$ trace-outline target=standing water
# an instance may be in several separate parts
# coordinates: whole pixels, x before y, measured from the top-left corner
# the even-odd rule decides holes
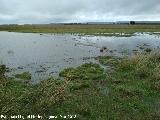
[[[157,35],[142,34],[138,34],[134,36],[130,37],[116,37],[94,36],[85,36],[66,34],[43,34],[22,33],[4,32],[0,32],[0,64],[4,64],[11,69],[9,76],[13,76],[16,74],[28,71],[32,74],[32,82],[38,82],[42,80],[46,79],[52,76],[58,76],[58,73],[62,70],[69,67],[75,67],[85,63],[92,62],[96,62],[95,57],[106,55],[112,55],[119,56],[125,51],[130,54],[139,49],[143,49],[144,46],[151,48],[151,49],[160,47],[160,39]],[[104,47],[107,49],[104,51],[100,51]]]

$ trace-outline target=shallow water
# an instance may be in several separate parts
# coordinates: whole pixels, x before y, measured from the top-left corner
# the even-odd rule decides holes
[[[0,63],[7,65],[7,67],[11,68],[11,72],[7,75],[13,75],[24,72],[24,71],[28,71],[32,73],[32,82],[38,82],[41,80],[46,79],[52,76],[58,76],[58,73],[65,68],[70,67],[75,67],[87,62],[97,62],[94,57],[105,55],[113,55],[120,56],[124,54],[133,54],[133,51],[140,50],[141,46],[145,47],[154,48],[160,47],[160,39],[157,35],[141,34],[137,34],[136,36],[128,37],[113,37],[91,36],[85,36],[66,34],[47,34],[39,35],[41,34],[24,33],[4,32],[0,32]],[[103,47],[108,48],[102,52],[99,51]]]

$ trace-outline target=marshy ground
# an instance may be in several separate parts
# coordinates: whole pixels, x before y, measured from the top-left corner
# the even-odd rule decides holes
[[[151,35],[151,33],[135,33],[134,36],[108,36],[75,34],[74,35],[70,34],[43,34],[41,35],[37,33],[26,33],[4,32],[0,32],[0,38],[1,36],[0,45],[0,60],[1,64],[5,64],[10,70],[6,74],[11,77],[15,77],[16,74],[22,74],[29,71],[31,74],[31,83],[37,83],[42,80],[47,79],[51,77],[58,77],[59,72],[66,68],[71,67],[75,67],[79,66],[83,64],[92,62],[95,63],[99,63],[96,58],[100,56],[116,56],[121,57],[135,54],[138,52],[147,51],[149,52],[160,47],[160,41],[158,35]],[[111,33],[114,34],[116,33]]]
[[[48,80],[45,80],[35,85],[31,84],[25,82],[25,80],[18,81],[15,79],[8,78],[4,76],[5,70],[5,66],[1,66],[0,89],[0,101],[1,114],[6,115],[16,115],[20,114],[26,116],[31,114],[40,115],[44,116],[44,119],[48,119],[49,115],[63,115],[70,114],[77,115],[77,119],[95,120],[118,119],[120,120],[125,119],[133,119],[138,120],[155,119],[159,120],[160,116],[160,67],[160,56],[159,52],[152,52],[150,53],[140,54],[127,58],[123,58],[119,59],[110,57],[100,58],[101,63],[108,66],[111,66],[112,70],[106,71],[98,64],[88,63],[83,65],[76,68],[69,68],[64,70],[60,72],[60,76],[65,78],[64,80],[60,80],[52,78]]]
[[[80,36],[83,43],[77,42],[82,46],[94,48],[94,53],[99,55],[97,56],[89,56],[93,61],[88,61],[84,64],[68,67],[60,71],[58,78],[51,77],[36,84],[31,83],[32,73],[23,70],[23,67],[18,67],[21,72],[11,77],[7,73],[11,70],[5,65],[0,65],[0,114],[6,115],[8,120],[10,115],[22,115],[26,118],[27,115],[39,115],[43,116],[43,119],[49,119],[49,116],[54,115],[58,117],[58,119],[63,119],[62,116],[71,115],[77,115],[76,119],[81,120],[126,120],[130,119],[137,120],[160,120],[160,54],[158,46],[159,46],[159,37],[147,36],[143,37],[149,40],[144,42],[145,41],[141,37],[135,36],[123,36],[119,39],[109,39],[109,41],[113,41],[120,40],[118,46],[112,46],[112,42],[105,42],[113,48],[119,48],[130,45],[131,50],[126,49],[119,51],[121,49],[114,49],[104,46],[105,37],[98,37],[99,41],[100,42],[94,43],[97,39],[97,37],[91,37],[91,38]],[[29,29],[23,30],[16,26],[9,28],[4,28],[7,26],[3,26],[3,30],[23,32],[38,32],[43,32],[44,29],[37,30],[37,26],[33,31]],[[142,27],[140,32],[158,32],[159,26],[155,26],[154,28],[146,26]],[[89,28],[81,28],[77,30],[77,26],[68,32],[85,30],[92,32]],[[12,50],[8,50],[7,54],[13,59],[16,52]],[[136,28],[132,29],[128,28],[129,31],[133,31],[140,30],[139,26],[133,26]],[[119,31],[127,30],[125,27],[116,29],[112,27],[116,32]],[[127,39],[135,40],[136,42],[128,42]],[[83,59],[88,60],[87,56],[82,56]],[[47,29],[53,32],[49,27]],[[43,38],[43,34],[39,35]],[[125,42],[128,44],[120,44]],[[77,41],[77,38],[71,38],[74,39]],[[97,46],[102,44],[102,47]],[[99,28],[103,31],[105,29]],[[107,27],[105,30],[109,31]],[[112,31],[114,35],[116,33]],[[89,41],[93,41],[90,44]],[[153,40],[152,42],[147,42]],[[142,43],[137,42],[142,41]],[[41,66],[42,70],[43,66]]]

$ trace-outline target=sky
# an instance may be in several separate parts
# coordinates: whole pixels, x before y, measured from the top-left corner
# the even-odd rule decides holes
[[[37,24],[41,23],[68,22],[99,22],[120,21],[128,21],[132,20],[139,21],[160,21],[160,0],[0,0],[0,24],[33,24],[37,23]]]

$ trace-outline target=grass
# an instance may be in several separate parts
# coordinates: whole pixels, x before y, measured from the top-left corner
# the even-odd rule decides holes
[[[42,115],[46,120],[49,115],[66,115],[70,114],[72,115],[77,114],[77,120],[142,120],[160,120],[160,54],[157,52],[149,52],[151,53],[140,54],[127,58],[115,60],[117,62],[110,62],[110,59],[115,59],[117,58],[105,57],[100,59],[107,66],[112,66],[113,70],[110,72],[105,72],[98,64],[88,63],[76,68],[70,68],[63,70],[60,74],[61,77],[64,77],[64,80],[55,80],[53,79],[45,80],[35,85],[27,84],[23,82],[14,80],[4,77],[4,75],[1,75],[0,82],[0,100],[0,114],[9,115],[16,115],[20,114],[24,115],[33,114],[37,115],[38,114]],[[0,72],[2,74],[5,72]],[[59,117],[58,119],[63,119]]]
[[[31,80],[31,76],[32,77],[30,73],[28,72],[24,72],[20,74],[16,74],[15,77],[20,79],[27,80]]]
[[[99,56],[97,59],[99,60],[100,64],[105,65],[111,65],[109,66],[116,65],[120,60],[120,58],[109,56]]]
[[[73,33],[82,34],[80,33],[94,35],[100,34],[98,35],[113,36],[122,36],[127,37],[125,36],[130,36],[134,35],[135,32],[160,32],[160,25],[51,25],[48,24],[44,25],[0,25],[0,31],[18,32],[35,33]],[[124,34],[115,34],[117,33],[126,33]],[[104,33],[108,33],[109,34],[104,34]]]
[[[60,71],[60,76],[70,80],[89,80],[102,79],[104,78],[103,69],[99,66],[101,65],[90,63],[86,64],[85,64],[79,67],[75,68],[70,68],[64,69],[61,73]]]

